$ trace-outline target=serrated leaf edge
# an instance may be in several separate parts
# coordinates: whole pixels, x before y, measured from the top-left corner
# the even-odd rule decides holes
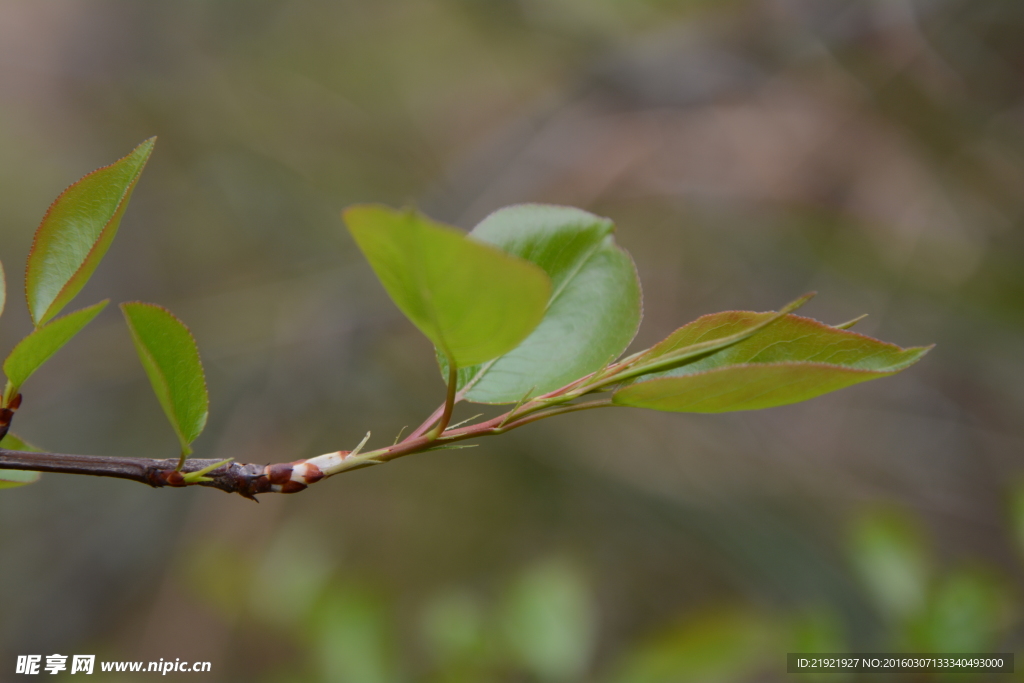
[[[904,362],[892,365],[883,370],[856,368],[842,365],[809,361],[784,361],[768,363],[738,363],[689,374],[677,376],[664,376],[652,378],[647,380],[637,379],[615,391],[612,400],[615,405],[635,407],[644,407],[626,403],[620,403],[615,399],[622,393],[631,388],[637,388],[641,386],[658,384],[665,382],[681,381],[693,378],[712,375],[738,369],[776,367],[810,367],[841,371],[848,373],[870,375],[880,378],[898,373],[919,362],[935,345],[927,346],[902,348],[895,345],[900,351],[919,351],[916,356]]]
[[[17,343],[8,354],[0,366],[6,375],[6,364],[14,354],[22,345],[36,334],[49,326],[74,315],[93,309],[97,309],[90,319],[85,322],[79,332],[83,329],[104,310],[109,303],[111,299],[105,299],[97,303],[65,314],[50,320],[35,329]],[[33,371],[22,380],[23,383],[61,348],[58,348],[52,353],[40,362]],[[77,331],[68,341],[79,333]]]
[[[152,153],[157,136],[153,136],[140,143],[127,154],[111,163],[93,170],[66,187],[48,207],[35,231],[27,259],[29,263],[36,252],[40,229],[46,222],[52,212],[64,196],[74,187],[88,178],[113,167],[130,157],[140,148],[149,143],[150,147],[143,162],[120,198],[109,220],[105,223],[103,228],[79,266],[63,285],[40,318],[36,320],[28,295],[29,285],[28,281],[29,267],[26,265],[25,284],[25,291],[26,303],[34,324],[38,327],[49,322],[51,316],[50,311],[71,283],[80,272],[91,256],[114,220],[118,216],[125,204],[126,200],[132,193]]]
[[[165,374],[153,358],[147,345],[142,343],[125,309],[126,306],[137,305],[145,306],[162,310],[180,325],[188,334],[198,353],[198,345],[189,327],[168,309],[158,304],[140,301],[122,302],[119,306],[125,319],[137,351],[144,350],[147,358],[163,380],[162,391],[169,395],[168,382]],[[199,430],[200,435],[204,429],[208,420],[209,404],[208,386],[200,357],[200,376],[204,390],[205,402],[204,409],[205,415]],[[187,442],[181,431],[179,418],[176,414],[173,419],[169,420],[184,450],[190,451],[191,440]],[[167,404],[173,406],[173,401],[168,400]],[[162,409],[164,404],[160,401]]]

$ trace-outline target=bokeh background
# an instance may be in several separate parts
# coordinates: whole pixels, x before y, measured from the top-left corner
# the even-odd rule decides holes
[[[464,450],[423,455],[337,477],[296,496],[265,496],[259,505],[210,490],[155,490],[119,480],[51,475],[32,486],[0,491],[0,680],[12,680],[16,654],[96,654],[102,659],[212,661],[208,681],[382,683],[783,681],[786,651],[1014,651],[1024,640],[1022,589],[1024,398],[1024,4],[1017,0],[184,0],[177,2],[0,0],[0,250],[12,292],[0,332],[4,353],[30,328],[17,288],[33,230],[51,200],[68,184],[155,134],[160,138],[113,247],[78,302],[144,300],[169,306],[193,328],[207,367],[213,413],[196,455],[252,462],[285,461],[354,446],[368,429],[381,444],[434,409],[444,393],[430,347],[389,301],[340,223],[339,210],[359,200],[416,205],[433,217],[466,228],[500,206],[527,201],[573,204],[616,220],[618,240],[635,258],[645,290],[645,319],[634,348],[646,346],[701,314],[732,308],[769,311],[811,289],[820,293],[803,311],[832,324],[869,312],[858,330],[904,345],[939,344],[925,360],[899,376],[759,414],[675,415],[624,409],[564,416]],[[177,448],[113,306],[31,380],[14,431],[43,448],[77,453],[169,457]]]

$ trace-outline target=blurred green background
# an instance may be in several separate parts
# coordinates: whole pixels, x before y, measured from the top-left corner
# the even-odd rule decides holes
[[[634,348],[646,346],[701,314],[732,308],[770,310],[813,288],[820,293],[804,312],[833,324],[870,312],[857,330],[903,345],[939,344],[924,361],[903,374],[801,404],[758,413],[677,415],[626,409],[564,416],[464,450],[423,455],[331,479],[298,496],[264,496],[260,505],[210,490],[154,490],[119,480],[51,475],[32,486],[0,492],[0,680],[11,680],[16,654],[97,654],[101,660],[210,660],[209,681],[367,683],[784,681],[786,651],[1014,651],[1024,639],[1020,598],[1024,544],[1024,234],[1024,6],[1019,0],[180,0],[176,2],[0,0],[0,250],[12,293],[0,334],[4,354],[30,327],[16,292],[33,229],[62,188],[153,134],[160,138],[112,249],[78,301],[143,299],[168,306],[192,327],[207,367],[213,414],[196,456],[255,462],[285,461],[354,446],[368,429],[381,444],[428,414],[444,396],[431,348],[389,301],[340,223],[339,210],[358,200],[412,205],[465,229],[503,204],[536,201],[576,205],[614,219],[645,287],[645,320]],[[174,457],[176,445],[115,310],[109,310],[30,381],[14,431],[43,448],[77,453]]]

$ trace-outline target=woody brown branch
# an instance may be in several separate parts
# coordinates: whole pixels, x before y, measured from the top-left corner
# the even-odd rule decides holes
[[[28,452],[0,449],[0,470],[5,469],[112,477],[131,480],[157,487],[172,486],[186,486],[182,474],[198,471],[215,464],[220,461],[212,459],[189,459],[180,472],[176,471],[178,459],[121,458],[117,457],[77,455],[42,452]],[[197,482],[201,485],[214,488],[253,499],[256,494],[271,491],[272,484],[264,465],[232,463],[224,465],[206,474],[210,481]]]
[[[239,494],[254,501],[257,494],[270,492],[295,493],[330,474],[319,470],[314,462],[329,456],[345,460],[349,452],[343,451],[314,458],[270,465],[227,463],[205,473],[206,480],[190,483],[185,480],[186,474],[203,470],[223,461],[213,459],[188,459],[181,471],[177,471],[178,459],[121,458],[117,457],[77,455],[43,452],[29,452],[0,449],[0,469],[18,470],[111,477],[132,480],[155,487],[200,485]],[[439,436],[429,434],[409,439],[393,446],[365,454],[374,456],[374,462],[383,462],[438,446],[482,436],[496,435],[549,416],[609,405],[610,399],[581,404],[560,406],[517,417],[510,413],[473,425],[446,431]],[[351,469],[371,465],[353,455]]]

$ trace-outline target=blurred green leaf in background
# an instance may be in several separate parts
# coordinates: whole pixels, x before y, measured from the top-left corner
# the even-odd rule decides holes
[[[527,671],[540,681],[558,682],[581,680],[586,672],[596,643],[596,615],[587,583],[578,570],[564,560],[551,559],[529,568],[513,584],[505,598],[500,617],[510,656],[518,669]]]

